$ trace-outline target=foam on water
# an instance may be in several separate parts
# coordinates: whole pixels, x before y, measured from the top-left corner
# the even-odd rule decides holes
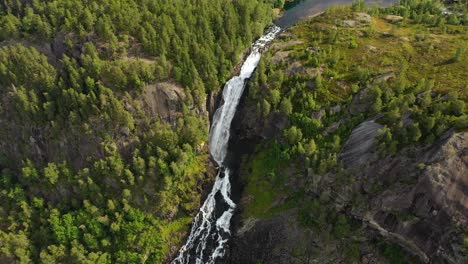
[[[194,220],[191,231],[186,243],[182,246],[177,257],[171,262],[174,264],[186,264],[191,263],[210,264],[223,257],[225,253],[225,246],[230,236],[230,224],[236,204],[231,200],[231,186],[230,179],[231,171],[227,168],[223,164],[227,154],[231,123],[242,95],[245,85],[247,79],[249,79],[260,61],[262,49],[270,42],[271,42],[280,31],[279,27],[274,26],[268,30],[266,34],[259,39],[252,45],[250,54],[247,58],[242,66],[240,74],[229,80],[225,85],[223,92],[223,96],[224,104],[218,108],[214,115],[210,133],[210,152],[213,158],[220,167],[219,171],[212,189]],[[219,208],[223,208],[224,211],[219,212]]]

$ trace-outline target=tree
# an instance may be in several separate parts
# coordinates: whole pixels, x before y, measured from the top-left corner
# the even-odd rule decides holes
[[[48,249],[43,249],[40,253],[40,262],[43,263],[58,263],[64,261],[64,259],[63,259],[66,255],[66,250],[65,245],[50,245],[46,248]]]
[[[47,167],[45,167],[43,172],[44,176],[50,184],[55,185],[57,182],[59,178],[59,171],[57,165],[54,163],[48,163]]]
[[[270,113],[271,107],[270,103],[264,99],[263,100],[261,106],[262,111],[262,115],[265,117]]]
[[[416,122],[412,122],[414,123],[409,124],[407,128],[407,138],[408,138],[410,142],[418,142],[422,135],[420,130],[419,128],[419,124]]]
[[[435,125],[435,121],[436,121],[435,117],[429,116],[425,114],[421,119],[420,121],[420,125],[422,128],[425,134],[428,134],[432,130]]]
[[[21,170],[21,176],[28,182],[32,182],[38,179],[39,177],[39,173],[38,173],[36,168],[35,167],[32,163],[32,161],[28,159],[24,163],[23,161],[23,166]]]
[[[302,138],[302,133],[301,129],[300,129],[295,126],[293,126],[286,130],[285,129],[284,135],[287,140],[289,144],[293,145],[300,141]]]
[[[281,98],[281,94],[279,90],[277,89],[271,89],[270,91],[269,89],[270,95],[269,100],[274,108],[276,108],[280,102]]]
[[[281,102],[280,107],[280,111],[285,114],[288,115],[292,113],[293,107],[290,99],[288,98],[284,98]]]
[[[313,138],[311,138],[304,147],[305,151],[305,154],[310,157],[311,156],[316,153],[317,149],[317,147]]]
[[[321,75],[322,74],[318,74],[315,78],[315,85],[316,89],[322,89],[323,87],[323,81]]]
[[[17,38],[19,34],[19,26],[21,25],[21,21],[16,17],[11,14],[8,14],[0,18],[0,40],[2,39],[4,40],[12,38]]]
[[[382,92],[380,88],[381,87],[374,85],[369,91],[369,96],[372,103],[370,109],[371,113],[376,114],[380,112],[382,108],[382,98],[381,100]]]
[[[366,6],[365,1],[363,0],[354,0],[352,4],[352,7],[351,7],[353,11],[361,11],[365,10]]]
[[[30,248],[31,246],[26,233],[23,231],[19,231],[18,233],[14,233],[10,231],[6,232],[0,230],[0,242],[1,240],[0,256],[5,257],[4,261],[9,261],[13,263],[32,263],[31,256]]]
[[[447,23],[452,25],[456,25],[460,24],[460,20],[458,18],[456,14],[450,14],[448,18],[448,19]]]

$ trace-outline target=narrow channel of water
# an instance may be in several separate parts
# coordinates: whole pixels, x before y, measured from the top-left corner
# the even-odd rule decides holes
[[[219,171],[212,190],[208,196],[194,220],[190,234],[184,246],[182,246],[177,257],[173,260],[172,264],[186,264],[190,263],[203,264],[207,264],[214,263],[225,255],[225,246],[230,236],[230,227],[231,221],[236,205],[231,198],[231,172],[225,163],[230,135],[231,122],[236,112],[238,104],[241,98],[246,82],[251,76],[260,61],[261,53],[266,45],[273,40],[280,31],[279,27],[275,26],[267,30],[266,34],[259,39],[252,45],[251,52],[242,66],[240,74],[234,77],[227,82],[223,90],[223,98],[224,104],[219,107],[213,116],[213,120],[210,132],[210,153],[219,166]]]

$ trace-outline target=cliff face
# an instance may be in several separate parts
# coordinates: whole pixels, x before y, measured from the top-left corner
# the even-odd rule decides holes
[[[468,147],[466,122],[437,124],[432,117],[437,115],[441,105],[449,105],[456,101],[461,105],[459,114],[447,113],[454,119],[466,115],[466,95],[463,91],[458,102],[450,93],[464,86],[451,82],[445,86],[434,85],[428,90],[418,90],[412,86],[403,92],[397,87],[404,74],[391,64],[386,56],[392,55],[401,43],[405,50],[422,48],[405,36],[414,29],[408,25],[390,36],[382,31],[392,26],[382,18],[369,16],[366,23],[374,25],[374,32],[368,33],[365,25],[356,26],[358,31],[336,22],[356,16],[349,10],[343,9],[311,20],[289,30],[274,44],[249,84],[249,91],[234,120],[232,146],[243,155],[238,178],[241,186],[241,195],[227,258],[230,263],[466,263],[468,259],[467,235],[468,217]],[[409,64],[408,78],[427,70],[429,78],[437,83],[446,81],[443,77],[433,73],[430,62],[441,58],[429,58],[418,51],[411,60],[425,61],[421,70],[420,64]],[[434,35],[435,43],[443,43],[443,37]],[[457,65],[450,65],[456,75]],[[356,43],[347,44],[347,39],[353,39]],[[356,77],[349,72],[356,69]]]
[[[439,141],[430,146],[404,149],[397,155],[383,158],[372,150],[375,135],[373,126],[381,126],[374,121],[366,121],[355,128],[340,154],[340,159],[344,165],[344,173],[355,177],[352,183],[343,184],[336,173],[320,175],[305,171],[303,183],[309,195],[319,197],[324,205],[338,211],[342,211],[356,222],[358,234],[355,238],[359,243],[360,261],[364,263],[383,263],[383,259],[374,241],[384,240],[396,243],[425,263],[463,263],[466,259],[466,252],[463,248],[462,227],[467,225],[468,215],[467,193],[468,179],[468,145],[466,132],[457,133],[452,130],[446,132]],[[270,218],[239,217],[230,247],[229,257],[230,263],[311,263],[346,263],[347,256],[340,253],[340,243],[335,239],[325,235],[323,231],[308,229],[298,222],[298,209],[291,209]],[[255,134],[275,136],[274,128],[283,126],[272,116],[264,120],[247,115],[249,105],[240,111],[237,126],[241,132],[238,140],[246,142]],[[248,178],[249,172],[241,169],[241,177]],[[323,229],[333,230],[331,220]],[[289,188],[293,188],[295,183],[291,183]],[[245,203],[246,199],[245,195],[241,200]],[[240,211],[244,210],[242,202]]]

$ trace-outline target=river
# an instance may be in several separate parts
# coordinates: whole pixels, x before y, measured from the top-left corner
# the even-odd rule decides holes
[[[338,5],[349,4],[353,2],[352,0],[302,0],[288,6],[290,6],[283,14],[280,18],[275,21],[275,24],[282,28],[286,28],[292,26],[298,22],[306,18],[324,11],[327,8],[333,5]],[[370,5],[374,5],[379,4],[383,6],[387,6],[393,3],[399,2],[396,0],[383,0],[379,1],[366,1],[366,4]]]

